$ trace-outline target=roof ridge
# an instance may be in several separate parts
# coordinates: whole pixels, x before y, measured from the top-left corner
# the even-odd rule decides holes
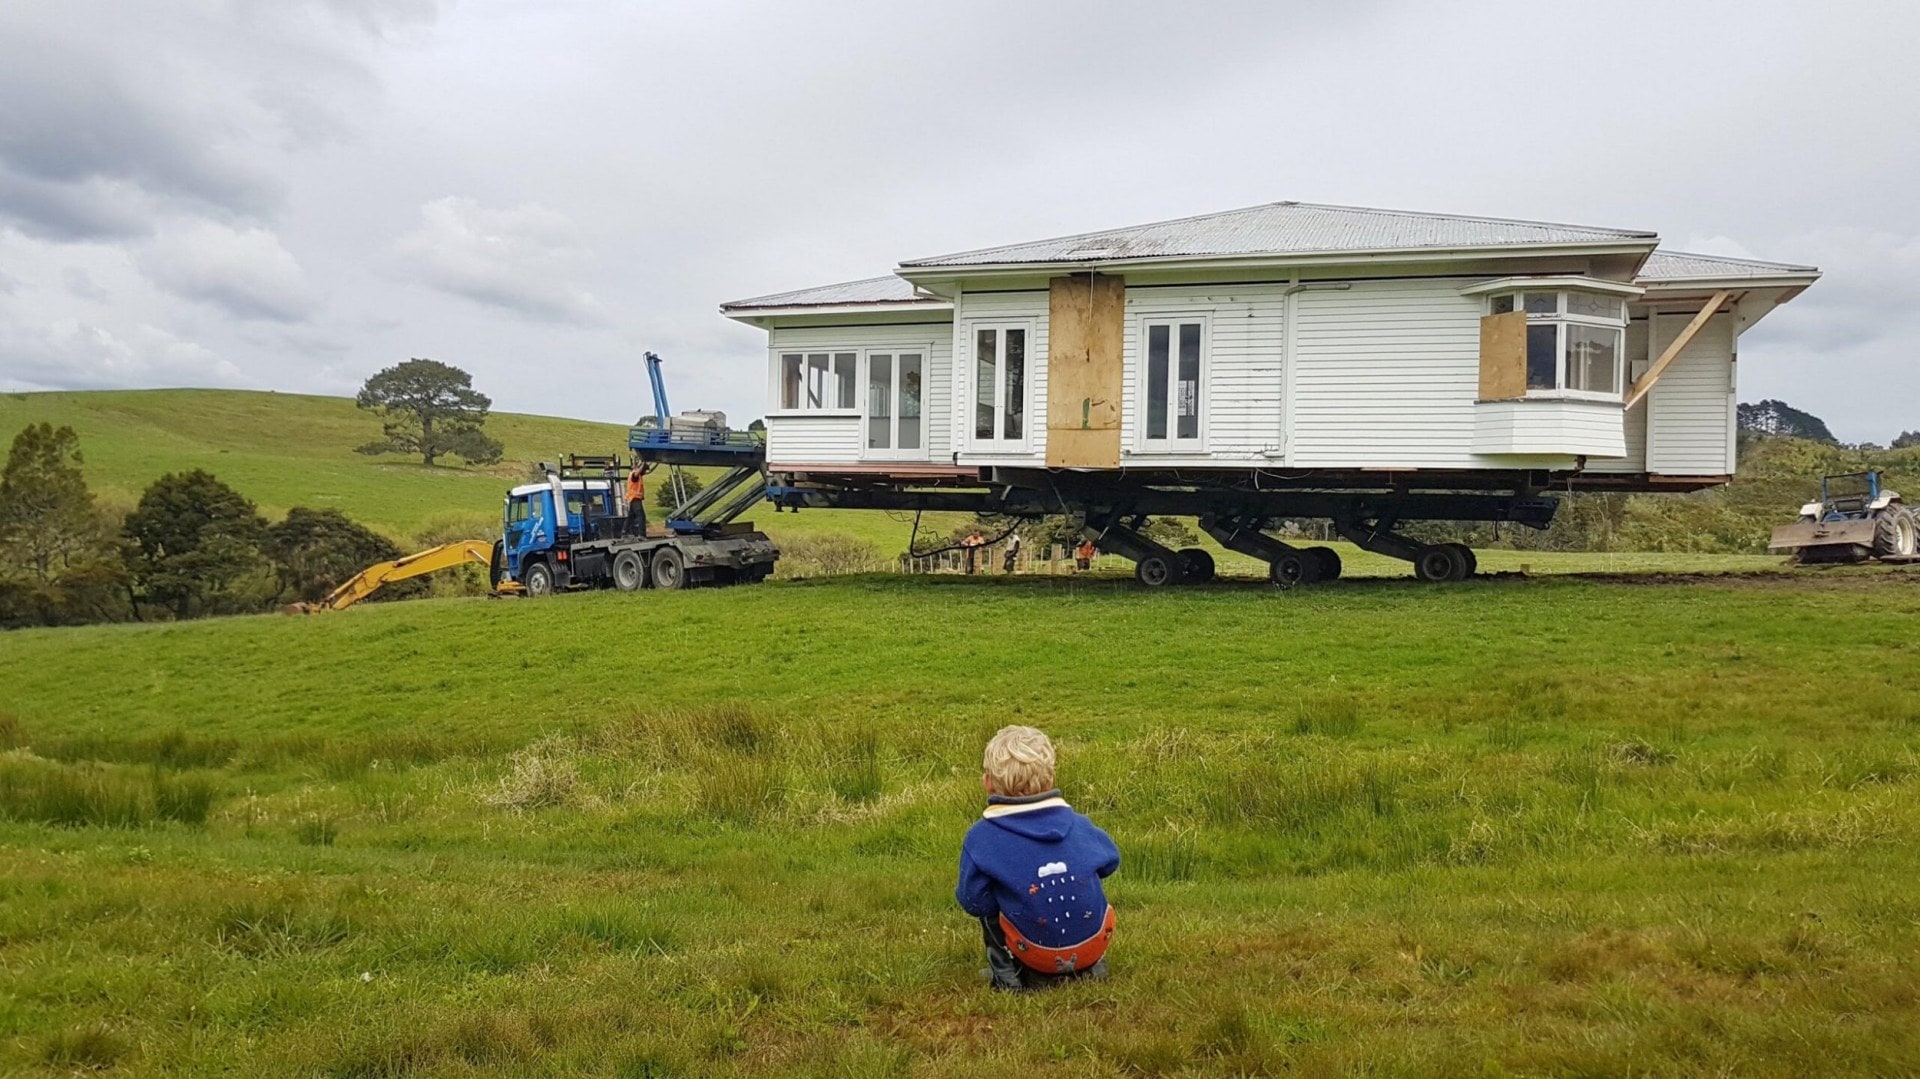
[[[1315,208],[1400,217],[1429,218],[1499,224],[1507,224],[1653,238],[1657,238],[1658,233],[1652,230],[1618,228],[1607,226],[1586,225],[1517,218],[1495,217],[1481,215],[1446,213],[1348,205],[1298,202],[1291,204]]]
[[[899,265],[908,266],[927,261],[959,258],[969,255],[1011,247],[1035,246],[1069,240],[1086,239],[1138,229],[1177,224],[1204,219],[1230,216],[1280,206],[1303,205],[1294,200],[1281,200],[1246,207],[1188,215],[1170,219],[1006,243],[992,244],[977,248],[905,260]]]

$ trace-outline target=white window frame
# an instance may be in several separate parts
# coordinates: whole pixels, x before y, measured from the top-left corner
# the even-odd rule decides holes
[[[1134,389],[1135,406],[1132,427],[1133,452],[1143,454],[1182,454],[1205,453],[1208,445],[1213,379],[1211,368],[1211,316],[1208,312],[1158,313],[1138,317],[1135,326]],[[1198,430],[1195,438],[1174,438],[1177,427],[1177,413],[1171,384],[1177,383],[1178,359],[1178,326],[1196,323],[1200,325],[1198,408]],[[1168,438],[1150,440],[1147,429],[1149,380],[1148,347],[1149,327],[1164,325],[1170,326]]]
[[[1495,300],[1512,298],[1511,311],[1525,312],[1524,297],[1527,293],[1551,293],[1556,296],[1553,312],[1527,313],[1528,326],[1551,324],[1555,326],[1555,386],[1551,388],[1527,388],[1526,397],[1544,399],[1574,399],[1617,402],[1622,399],[1630,358],[1626,355],[1627,298],[1606,292],[1573,288],[1557,283],[1531,286],[1517,282],[1485,298],[1485,312],[1493,315]],[[1613,387],[1609,390],[1572,389],[1567,387],[1568,327],[1577,325],[1614,330],[1616,341]],[[1602,296],[1619,304],[1620,316],[1616,319],[1572,313],[1569,309],[1568,297],[1573,291]]]
[[[964,373],[965,393],[960,395],[962,420],[969,451],[984,454],[1024,453],[1031,447],[1037,418],[1034,409],[1034,391],[1038,349],[1034,319],[981,319],[965,322],[964,353],[955,366]],[[1018,438],[978,437],[975,421],[978,404],[977,364],[977,338],[982,330],[999,331],[996,370],[997,389],[1004,389],[1004,333],[1008,330],[1020,330],[1025,332],[1024,369],[1022,383],[1022,432]],[[996,432],[1004,431],[1005,405],[996,393]]]
[[[769,349],[771,396],[774,407],[768,410],[767,417],[855,417],[865,413],[861,398],[864,381],[864,354],[860,348],[841,346],[806,346],[773,348]],[[824,354],[829,358],[828,377],[833,378],[833,357],[847,355],[853,356],[853,400],[850,406],[828,405],[809,407],[806,403],[806,385],[807,357]],[[801,388],[798,407],[786,407],[784,393],[784,356],[801,356]]]
[[[914,344],[895,347],[882,346],[870,348],[862,352],[859,364],[860,437],[861,457],[870,460],[924,460],[929,458],[930,418],[929,414],[932,356],[932,344]],[[921,377],[919,429],[919,448],[902,450],[896,447],[876,449],[869,447],[869,424],[871,420],[871,367],[874,356],[892,357],[892,391],[896,410],[900,396],[898,357],[903,354],[918,355],[921,361]],[[897,411],[890,429],[894,441],[898,441]]]

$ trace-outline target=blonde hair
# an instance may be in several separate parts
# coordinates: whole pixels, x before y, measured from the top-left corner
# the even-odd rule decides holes
[[[1033,727],[1015,725],[1002,728],[987,743],[983,756],[984,771],[992,779],[997,793],[1015,797],[1039,794],[1053,789],[1055,782],[1055,750],[1047,735]]]

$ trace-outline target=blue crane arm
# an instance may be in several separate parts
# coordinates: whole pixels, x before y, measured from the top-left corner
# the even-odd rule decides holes
[[[670,427],[670,412],[662,370],[662,360],[656,353],[646,352],[644,356],[654,404],[654,413],[659,427],[663,429]]]

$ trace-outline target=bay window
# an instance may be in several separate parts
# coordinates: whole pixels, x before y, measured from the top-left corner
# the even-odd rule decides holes
[[[1486,304],[1489,315],[1506,315],[1517,311],[1525,314],[1525,388],[1528,395],[1555,394],[1618,398],[1623,390],[1625,303],[1618,295],[1569,289],[1534,288],[1490,295]]]

